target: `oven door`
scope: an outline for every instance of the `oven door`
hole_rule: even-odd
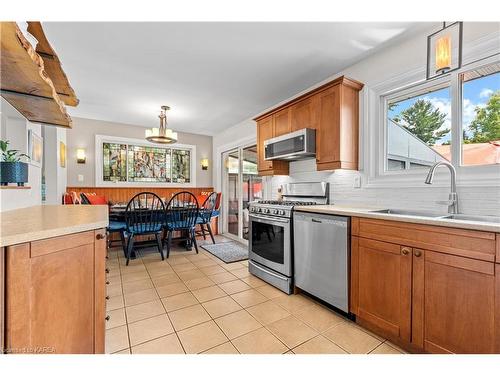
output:
[[[290,228],[291,224],[290,219],[286,218],[267,217],[255,214],[249,214],[249,257],[256,262],[280,273],[286,276],[292,276],[291,257],[291,235]]]

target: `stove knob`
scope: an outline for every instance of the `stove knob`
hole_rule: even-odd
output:
[[[268,209],[264,209],[264,211],[262,212],[266,213],[270,213],[270,210]]]
[[[276,215],[278,211],[276,209],[272,209],[271,212],[271,213],[275,215],[275,213]]]
[[[279,215],[285,215],[285,211],[284,210],[280,210],[279,213]]]

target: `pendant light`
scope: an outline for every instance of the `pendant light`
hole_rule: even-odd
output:
[[[441,29],[427,37],[427,79],[431,79],[448,73],[461,67],[462,53],[462,22],[458,22],[448,25],[444,22],[442,29]]]
[[[145,133],[145,137],[149,142],[161,144],[169,144],[176,143],[178,138],[177,133],[172,131],[171,129],[167,129],[167,125],[166,112],[171,108],[167,106],[161,106],[161,112],[159,116],[160,120],[160,124],[159,128],[155,128],[147,129]]]

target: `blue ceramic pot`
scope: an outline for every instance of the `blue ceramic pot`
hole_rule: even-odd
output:
[[[9,183],[17,183],[18,186],[24,186],[24,183],[28,182],[28,164],[23,162],[0,162],[0,185],[6,186]]]

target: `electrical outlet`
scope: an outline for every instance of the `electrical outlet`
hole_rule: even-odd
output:
[[[79,174],[78,177],[78,182],[83,182],[84,180],[84,176],[81,174]]]
[[[356,188],[361,188],[361,178],[360,176],[356,176],[354,179],[354,182],[353,187]]]

